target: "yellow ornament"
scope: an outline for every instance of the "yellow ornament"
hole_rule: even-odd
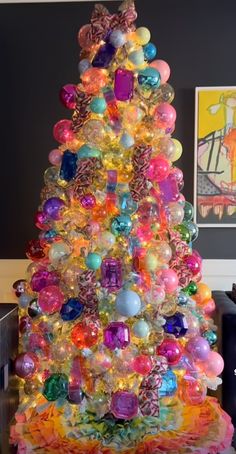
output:
[[[138,27],[135,34],[135,40],[136,40],[138,44],[142,45],[142,46],[147,44],[150,40],[151,36],[151,34],[148,28],[144,27]]]
[[[181,156],[183,151],[182,144],[176,139],[170,139],[174,142],[175,146],[175,152],[173,157],[171,158],[172,162],[174,162],[178,160]]]

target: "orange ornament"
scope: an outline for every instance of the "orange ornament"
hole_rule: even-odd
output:
[[[72,330],[71,335],[72,342],[79,348],[89,348],[93,346],[97,343],[98,339],[98,327],[94,324],[96,323],[90,323],[86,324],[85,322],[78,322],[80,323],[76,324]]]
[[[84,89],[89,94],[95,94],[99,92],[99,90],[103,88],[107,83],[107,74],[105,70],[91,67],[93,68],[88,69],[83,73],[81,77]]]
[[[197,284],[197,293],[193,296],[192,297],[197,303],[197,304],[201,305],[208,301],[212,297],[212,293],[209,287],[205,284],[201,282]]]

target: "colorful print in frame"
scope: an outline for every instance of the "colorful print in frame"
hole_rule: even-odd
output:
[[[197,87],[195,93],[195,159],[194,192],[195,221],[199,227],[236,227],[236,87]]]

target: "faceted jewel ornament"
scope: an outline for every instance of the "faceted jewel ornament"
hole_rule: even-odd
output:
[[[64,304],[63,304],[60,312],[61,318],[65,321],[73,321],[77,319],[82,314],[84,306],[80,302],[77,298],[71,298]]]
[[[166,321],[165,325],[164,326],[164,331],[169,334],[173,334],[176,338],[183,337],[187,333],[188,327],[187,321],[185,317],[182,313],[178,312],[176,312],[173,316],[167,317],[165,317]]]
[[[134,393],[127,391],[117,391],[112,395],[111,406],[111,411],[114,416],[119,419],[121,419],[128,420],[133,418],[137,415],[138,411],[138,398]]]
[[[43,393],[44,397],[49,401],[54,401],[60,398],[64,398],[67,397],[68,393],[68,378],[65,374],[59,373],[54,373],[48,378],[46,380],[44,384]]]
[[[104,345],[111,350],[115,350],[116,348],[120,349],[124,349],[125,348],[129,345],[130,341],[130,336],[129,327],[125,324],[122,322],[113,322],[108,325],[104,331]]]

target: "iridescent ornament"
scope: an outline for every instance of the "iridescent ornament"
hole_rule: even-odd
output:
[[[61,373],[55,373],[50,376],[50,377],[46,379],[45,384],[44,382],[43,392],[42,392],[45,398],[49,401],[55,401],[60,398],[66,398],[68,394],[68,384],[69,386],[68,378],[65,374]]]
[[[196,337],[191,338],[186,345],[186,350],[191,354],[194,359],[194,360],[198,360],[202,361],[207,359],[209,355],[210,351],[210,347],[208,342],[203,337],[199,336],[194,336]]]
[[[54,220],[58,220],[61,219],[62,215],[62,211],[65,206],[65,202],[61,199],[57,197],[52,197],[45,201],[45,202],[43,206],[43,212],[50,218]]]
[[[61,308],[64,301],[64,295],[58,286],[53,285],[43,288],[39,293],[38,304],[43,313],[50,314],[52,314],[56,312],[59,312]]]
[[[173,339],[164,339],[164,340],[161,345],[157,347],[157,354],[166,357],[167,360],[169,365],[174,365],[178,364],[183,352],[180,343]]]
[[[158,71],[155,68],[147,67],[139,71],[138,76],[138,81],[139,85],[148,90],[151,89],[159,87],[160,83],[160,75]]]
[[[212,346],[216,344],[217,342],[218,337],[217,336],[216,332],[212,330],[207,330],[209,331],[206,331],[202,333],[202,337],[206,339],[208,342],[210,346]]]
[[[104,345],[111,350],[115,350],[116,348],[120,349],[124,349],[125,348],[129,345],[130,341],[130,334],[129,327],[125,324],[122,322],[112,322],[105,328],[104,333]]]
[[[39,363],[38,357],[35,353],[28,351],[30,352],[24,352],[19,354],[16,358],[14,364],[14,368],[16,375],[22,378],[27,379],[25,378],[30,378],[36,373]]]
[[[200,381],[202,380],[198,380],[192,377],[187,376],[182,379],[182,380],[179,385],[179,394],[180,398],[185,404],[190,405],[201,405],[204,401],[206,397],[207,389],[205,385]]]
[[[144,54],[145,60],[149,61],[153,60],[156,56],[157,52],[157,50],[156,46],[152,43],[149,43],[145,45],[143,51],[144,49]]]
[[[41,315],[42,314],[42,310],[39,305],[38,300],[39,299],[34,298],[30,303],[28,309],[28,315],[32,318],[34,318]]]
[[[177,382],[177,378],[175,374],[172,370],[168,370],[162,377],[162,382],[161,386],[158,391],[158,394],[160,398],[174,396],[176,392],[178,387]]]
[[[86,71],[85,70],[81,76],[82,81],[85,91],[89,94],[97,94],[101,88],[102,89],[107,83],[107,74],[105,70],[103,69],[91,67],[90,69],[89,67]]]
[[[77,95],[76,85],[71,84],[67,84],[61,88],[59,96],[62,103],[66,108],[71,109],[75,109],[76,105]]]
[[[53,129],[53,133],[55,140],[62,144],[73,141],[74,137],[75,137],[74,134],[72,127],[72,122],[73,121],[64,119],[62,120],[61,120],[55,124]]]
[[[36,292],[40,292],[44,287],[52,285],[58,285],[59,283],[60,278],[59,274],[55,271],[47,271],[49,270],[43,268],[35,272],[32,276],[30,283],[32,290]]]
[[[159,284],[163,285],[167,293],[171,293],[175,291],[177,289],[179,281],[178,277],[175,271],[171,269],[163,269],[158,272],[158,278]]]
[[[184,205],[184,220],[187,221],[187,222],[192,220],[193,216],[193,208],[192,204],[186,201]]]
[[[127,317],[132,317],[136,315],[140,312],[141,308],[141,301],[139,295],[135,292],[131,290],[123,290],[117,295],[116,299],[115,304],[116,311],[121,315]]]
[[[124,391],[118,391],[112,394],[112,396],[110,410],[115,417],[119,419],[123,419],[128,420],[133,418],[137,416],[138,410],[138,400],[137,396],[133,393],[128,391],[122,390]]]
[[[71,339],[75,346],[80,349],[85,348],[89,348],[93,346],[97,343],[98,339],[98,328],[96,324],[92,322],[78,322],[73,328],[71,334]]]
[[[131,192],[123,192],[119,197],[119,206],[121,213],[127,215],[131,215],[135,213],[137,211],[138,207],[138,203],[134,201],[130,193]]]
[[[146,376],[147,375],[148,375],[153,367],[153,364],[151,359],[149,356],[141,354],[135,357],[132,362],[132,367],[134,371],[138,374]]]
[[[156,107],[154,115],[155,123],[156,127],[161,129],[165,129],[169,127],[173,126],[176,120],[176,112],[173,106],[172,106],[168,103],[164,103],[166,102],[160,104]]]
[[[123,214],[121,214],[112,220],[111,225],[111,230],[114,235],[119,235],[128,236],[132,229],[132,221],[129,215]]]

